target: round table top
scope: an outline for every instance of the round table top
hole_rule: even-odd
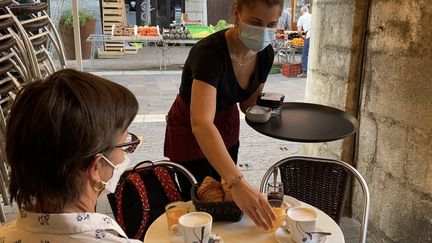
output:
[[[241,242],[277,243],[274,232],[267,232],[262,229],[257,227],[247,215],[244,215],[239,222],[213,222],[212,231],[220,236],[225,243]],[[306,203],[300,202],[301,206],[313,208],[317,213],[318,217],[316,226],[320,231],[331,232],[331,236],[327,236],[327,243],[343,243],[345,242],[343,234],[337,223],[322,211]],[[144,239],[144,243],[168,243],[172,240],[168,230],[166,215],[163,214],[152,223],[147,232]]]
[[[255,130],[263,134],[274,138],[297,142],[326,142],[338,140],[353,134],[358,131],[359,123],[356,118],[344,111],[331,107],[317,104],[294,102],[283,103],[280,116],[272,117],[267,123],[256,123],[246,120],[247,123]]]

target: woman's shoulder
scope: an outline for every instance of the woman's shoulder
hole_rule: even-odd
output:
[[[274,50],[272,46],[273,45],[268,45],[267,47],[262,50],[259,54],[264,60],[268,60],[267,59],[272,61],[274,57],[275,53],[274,55]]]

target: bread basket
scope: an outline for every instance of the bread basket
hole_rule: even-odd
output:
[[[201,211],[206,212],[212,215],[214,221],[227,221],[236,222],[241,220],[243,213],[237,206],[234,202],[204,202],[197,199],[197,189],[199,188],[199,184],[192,187],[191,192],[192,201],[197,211]]]

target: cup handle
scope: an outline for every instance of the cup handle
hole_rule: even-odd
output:
[[[171,226],[170,229],[170,234],[176,236],[181,236],[179,224],[175,224]]]

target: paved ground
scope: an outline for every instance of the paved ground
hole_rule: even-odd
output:
[[[180,72],[173,71],[166,74],[157,74],[154,72],[138,72],[133,75],[120,76],[100,74],[129,88],[137,97],[140,103],[139,114],[130,128],[131,131],[144,135],[144,143],[131,157],[133,161],[139,161],[144,159],[157,160],[163,158],[163,141],[165,129],[165,122],[164,117],[168,110],[177,93],[180,82]],[[290,156],[298,154],[301,144],[273,139],[258,133],[248,126],[243,118],[241,122],[239,161],[240,168],[245,176],[254,186],[259,187],[261,179],[267,168],[280,159]],[[286,94],[285,101],[303,101],[305,90],[305,79],[290,78],[286,78],[279,74],[270,75],[264,91],[271,91]],[[347,243],[353,243],[358,241],[358,223],[351,219],[344,218],[341,224]],[[110,209],[108,205],[103,206],[102,203],[100,210],[106,213],[110,213]]]
[[[143,160],[156,160],[163,159],[163,143],[165,128],[165,116],[178,91],[181,73],[179,68],[184,61],[190,47],[173,48],[166,52],[168,58],[164,60],[169,65],[166,71],[160,71],[158,66],[162,63],[160,49],[154,47],[140,51],[139,55],[126,57],[121,59],[103,59],[95,60],[93,72],[98,75],[103,76],[128,88],[136,95],[140,106],[138,115],[130,127],[130,131],[144,136],[144,142],[131,156],[132,161],[136,163]],[[241,123],[239,162],[240,169],[245,176],[254,186],[258,187],[261,179],[266,169],[279,160],[286,157],[299,154],[301,144],[269,138],[256,132],[248,126],[242,116]],[[285,101],[303,101],[305,90],[305,79],[291,78],[286,78],[279,74],[270,75],[264,91],[271,91],[285,94]],[[351,219],[344,218],[341,223],[341,227],[344,233],[347,243],[353,243],[358,241],[358,236],[359,227],[358,223]],[[107,202],[101,201],[98,205],[98,212],[112,214],[111,210]],[[7,215],[9,220],[16,216],[16,208],[6,207]],[[90,60],[84,62],[85,70],[89,71]],[[74,62],[70,61],[68,65],[73,66]],[[137,70],[147,70],[145,71],[132,71]]]

